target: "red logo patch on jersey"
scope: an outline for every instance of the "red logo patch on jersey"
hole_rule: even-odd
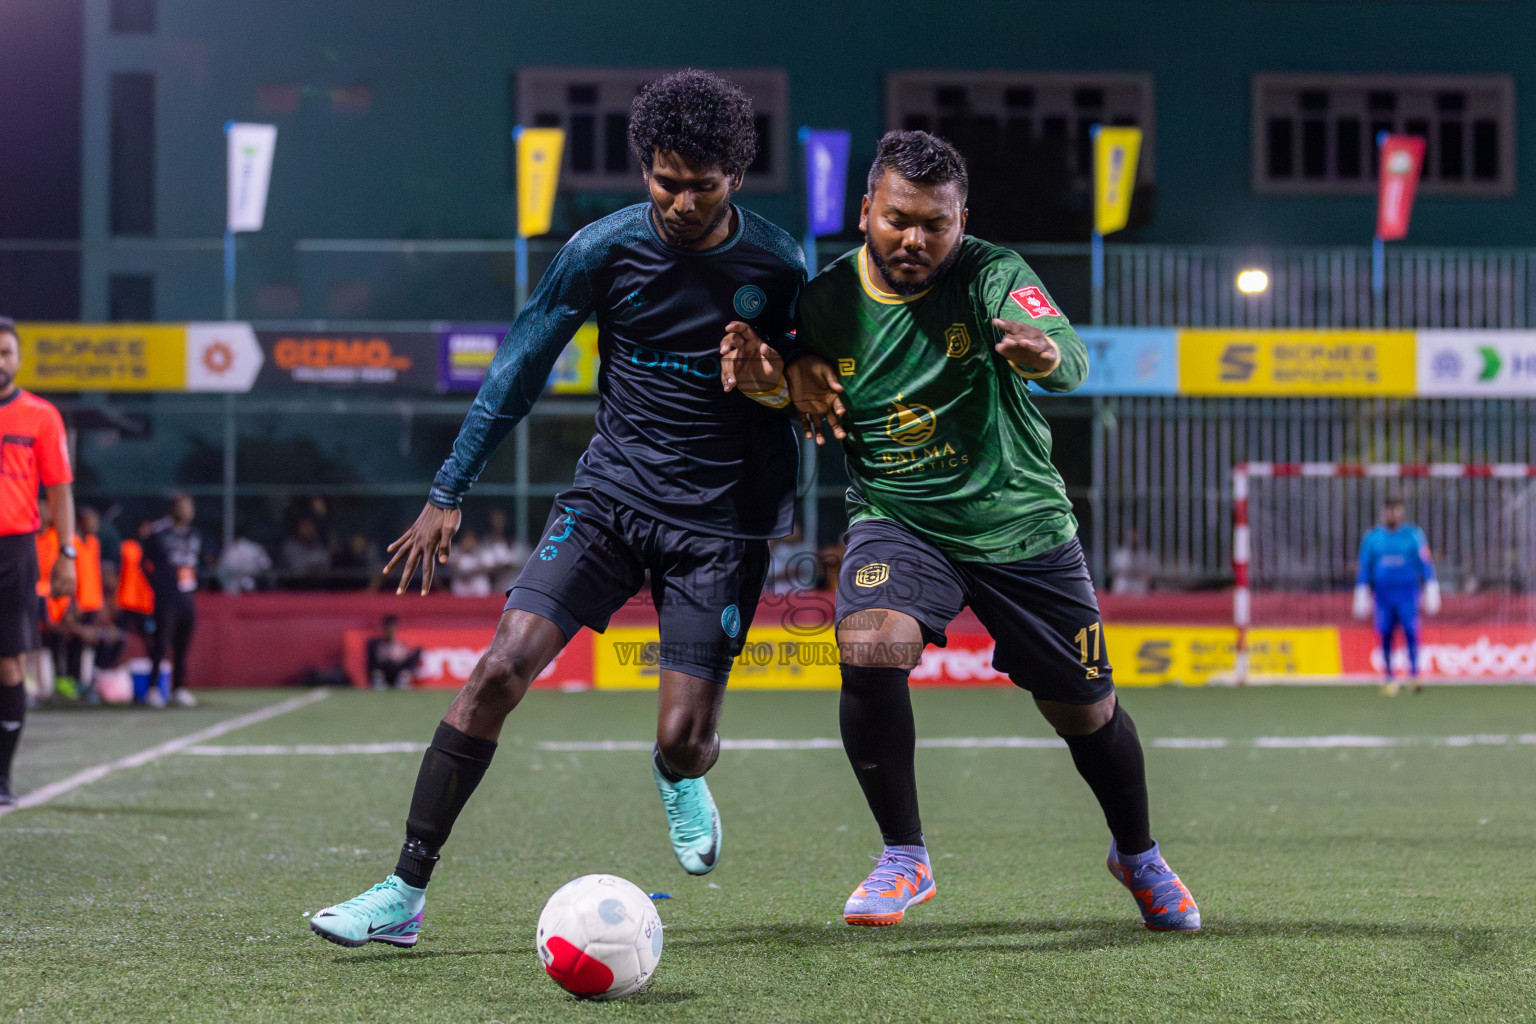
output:
[[[1028,286],[1009,293],[1009,297],[1033,318],[1037,318],[1041,316],[1061,316],[1060,312],[1053,306],[1040,287],[1036,286]]]

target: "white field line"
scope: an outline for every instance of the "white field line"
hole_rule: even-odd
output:
[[[0,807],[0,818],[10,812],[44,804],[62,795],[94,782],[116,771],[137,767],[231,732],[302,708],[328,697],[330,691],[319,689],[308,694],[290,699],[229,719],[193,733],[170,740],[130,755],[86,769],[67,778],[45,785],[19,798],[14,806]]]
[[[1151,739],[1147,744],[1153,748],[1195,750],[1247,747],[1262,749],[1365,749],[1403,747],[1446,747],[1536,745],[1536,734],[1482,734],[1459,736],[1425,737],[1392,737],[1356,735],[1261,737],[1245,741],[1216,737],[1176,737]],[[182,754],[198,756],[268,756],[421,753],[428,745],[411,742],[286,746],[278,745],[194,745],[178,750]],[[917,747],[932,749],[1064,749],[1066,745],[1060,738],[1034,737],[954,737],[917,740]],[[722,750],[783,751],[842,750],[841,740],[832,738],[801,739],[721,739]],[[547,752],[647,752],[653,748],[652,740],[540,742],[536,749]]]
[[[377,754],[402,753],[421,753],[427,749],[428,744],[416,742],[384,742],[382,743],[303,745],[288,746],[272,745],[222,746],[218,745],[199,745],[186,748],[181,752],[188,755],[207,756],[312,755]]]

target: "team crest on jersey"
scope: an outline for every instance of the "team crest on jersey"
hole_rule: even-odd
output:
[[[1040,287],[1036,286],[1028,286],[1009,293],[1011,299],[1033,318],[1044,316],[1061,316],[1060,312],[1053,306]]]
[[[760,288],[754,285],[744,285],[736,292],[733,301],[733,306],[738,315],[749,319],[758,315],[762,312],[767,303],[766,293]]]
[[[923,444],[932,438],[936,428],[936,416],[932,409],[919,403],[903,403],[898,400],[892,404],[895,410],[887,419],[886,426],[888,436],[899,444],[910,447]]]
[[[962,323],[956,323],[947,329],[945,333],[946,347],[946,355],[951,358],[962,358],[970,352],[971,342],[966,326]]]
[[[882,585],[889,579],[890,571],[889,565],[885,563],[870,563],[857,570],[854,577],[855,584],[862,588],[872,588]]]
[[[851,376],[855,373],[856,361],[851,358],[838,359],[838,373],[840,377],[847,377]]]

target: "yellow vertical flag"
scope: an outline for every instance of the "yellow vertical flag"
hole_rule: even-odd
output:
[[[526,128],[519,126],[515,132],[517,167],[518,217],[517,236],[525,238],[547,233],[551,228],[553,206],[557,188],[564,141],[564,130],[556,128]]]
[[[1094,210],[1095,232],[1105,235],[1124,229],[1127,225],[1136,176],[1142,133],[1139,128],[1095,126],[1093,132],[1095,202]]]

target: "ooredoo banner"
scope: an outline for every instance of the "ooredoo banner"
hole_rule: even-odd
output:
[[[421,628],[402,627],[397,636],[406,646],[421,649],[420,667],[415,674],[413,685],[418,688],[458,689],[463,686],[489,645],[493,629]],[[534,682],[535,687],[574,689],[592,688],[592,647],[589,633],[584,632],[567,645]],[[367,686],[367,643],[375,634],[373,630],[349,629],[344,632],[344,665],[354,686]]]

